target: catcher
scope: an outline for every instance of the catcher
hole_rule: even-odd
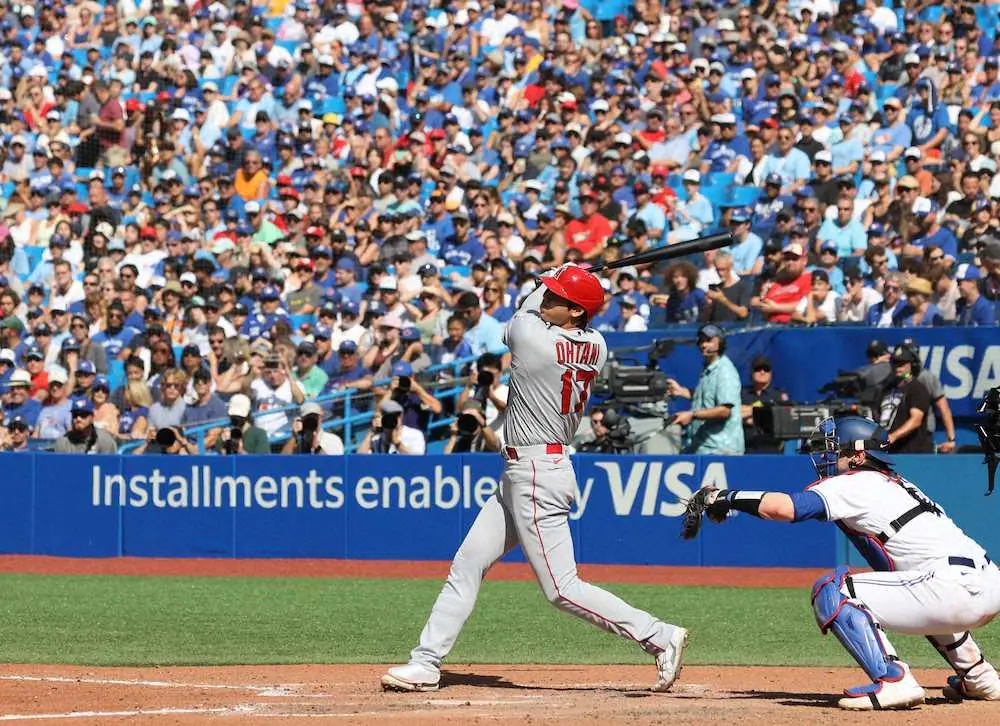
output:
[[[721,524],[733,511],[783,523],[817,519],[836,523],[876,572],[850,575],[847,567],[839,567],[813,584],[811,601],[821,633],[832,632],[870,678],[871,683],[847,690],[837,704],[848,711],[908,708],[924,703],[925,693],[887,639],[884,630],[925,635],[954,670],[943,692],[948,699],[1000,700],[1000,679],[993,665],[986,660],[969,631],[989,623],[1000,610],[1000,572],[980,545],[965,534],[938,506],[892,468],[884,453],[888,446],[887,433],[873,421],[856,415],[823,420],[809,442],[812,460],[820,479],[798,494],[701,488],[689,502],[682,535],[687,540],[697,535],[703,515]]]

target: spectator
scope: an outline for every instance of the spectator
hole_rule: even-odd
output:
[[[752,214],[748,208],[737,208],[730,213],[731,232],[734,242],[730,250],[733,256],[733,266],[737,274],[741,276],[753,275],[759,272],[762,264],[761,255],[763,248],[763,242],[759,236],[750,231]]]
[[[65,370],[59,366],[51,366],[48,372],[48,389],[44,404],[39,412],[35,427],[35,437],[43,439],[57,439],[65,434],[71,427],[70,405],[68,385],[69,378]]]
[[[123,392],[123,401],[119,418],[119,426],[116,437],[121,441],[136,440],[145,440],[147,435],[149,410],[153,404],[152,396],[147,385],[142,380],[131,380],[125,384]]]
[[[921,277],[913,277],[906,284],[905,290],[907,297],[906,304],[900,311],[892,323],[897,326],[914,327],[923,327],[940,325],[943,321],[940,311],[930,300],[933,293],[933,289],[929,281]]]
[[[466,292],[459,295],[455,305],[455,313],[464,317],[467,322],[466,340],[472,348],[473,355],[481,355],[486,352],[508,356],[507,349],[503,342],[503,325],[493,318],[484,314],[478,297],[472,292]]]
[[[113,437],[117,435],[120,427],[119,418],[119,411],[116,405],[110,401],[110,387],[107,378],[103,376],[97,376],[90,388],[90,398],[94,411],[94,426],[108,432]]]
[[[186,391],[188,379],[184,372],[174,367],[163,371],[158,382],[158,400],[149,408],[148,421],[149,428],[155,431],[164,428],[179,428],[182,424],[184,414],[187,406],[183,397]]]
[[[868,325],[876,327],[890,327],[906,306],[906,301],[902,294],[902,277],[897,273],[891,273],[886,279],[883,288],[883,300],[869,307],[866,319]]]
[[[933,444],[926,422],[931,402],[928,390],[913,376],[913,366],[918,362],[910,349],[900,345],[892,352],[891,363],[893,374],[884,385],[876,409],[880,425],[888,431],[889,451],[895,453],[933,453]]]
[[[279,355],[272,353],[267,356],[264,363],[264,372],[262,377],[253,380],[250,387],[251,395],[255,402],[255,411],[259,428],[265,431],[269,439],[278,436],[280,432],[286,431],[290,423],[287,413],[283,410],[268,412],[273,409],[282,409],[294,403],[300,405],[304,403],[305,397],[301,386],[290,374],[286,361]]]
[[[759,409],[788,401],[787,394],[773,386],[773,371],[771,362],[766,356],[758,355],[751,361],[751,382],[741,389],[741,416],[743,420],[743,428],[746,453],[781,453],[784,444],[764,430],[754,419],[754,412]]]
[[[668,292],[661,318],[660,307],[651,312],[651,327],[657,327],[665,323],[672,324],[697,322],[706,303],[705,293],[697,287],[697,270],[691,262],[679,261],[670,264],[664,274]],[[659,297],[654,294],[652,302],[656,303]]]
[[[749,306],[752,294],[752,286],[733,271],[733,256],[728,250],[720,250],[715,253],[713,265],[718,282],[707,282],[706,300],[700,316],[701,321],[715,323],[745,320],[749,314]]]
[[[960,298],[956,304],[956,310],[957,320],[960,325],[996,325],[998,321],[996,307],[981,295],[979,286],[983,277],[978,268],[971,264],[965,263],[958,267],[956,278],[958,285]]]
[[[854,270],[845,275],[845,283],[846,291],[836,299],[836,322],[868,323],[868,313],[873,306],[882,301],[882,296],[872,287],[866,286],[864,278],[860,271]]]
[[[327,387],[328,379],[327,373],[317,365],[318,359],[318,351],[315,343],[306,341],[299,344],[296,350],[296,366],[292,375],[302,389],[305,398],[309,399],[317,397]]]
[[[68,369],[75,371],[78,365],[78,361],[88,361],[93,364],[96,374],[106,375],[108,370],[108,357],[104,346],[91,340],[90,333],[91,320],[85,313],[77,313],[71,316],[70,334],[79,346],[79,352],[67,355],[66,361]]]
[[[7,419],[5,427],[0,434],[0,451],[15,453],[22,453],[30,451],[29,443],[31,426],[22,416],[14,416]]]
[[[185,428],[205,423],[218,421],[226,417],[226,404],[212,391],[212,373],[207,369],[199,366],[191,377],[192,395],[183,412],[180,424]],[[213,433],[217,435],[217,429],[211,429],[206,437],[206,446],[210,447],[214,442]]]
[[[854,206],[847,198],[840,198],[837,202],[837,213],[835,218],[825,220],[818,233],[817,238],[821,245],[828,243],[834,244],[838,257],[846,257],[863,255],[868,245],[867,237],[863,226],[854,216]]]
[[[117,453],[117,446],[113,437],[104,429],[95,425],[93,404],[88,399],[76,399],[70,408],[71,427],[54,442],[54,451],[58,453],[111,454]]]
[[[37,425],[38,418],[42,408],[42,402],[35,398],[31,397],[32,383],[30,374],[25,369],[15,369],[7,380],[5,389],[6,393],[3,397],[3,410],[8,418],[18,417],[27,423],[30,428],[34,429]],[[47,397],[47,387],[45,392]]]
[[[811,273],[805,271],[806,256],[803,248],[797,243],[792,243],[782,251],[782,260],[776,272],[774,281],[767,284],[766,288],[761,295],[751,301],[751,306],[766,315],[769,322],[788,322],[801,300],[807,296],[812,288]]]
[[[745,448],[742,425],[739,375],[735,367],[725,354],[725,341],[724,332],[712,323],[700,327],[698,334],[698,345],[704,360],[704,366],[696,387],[693,391],[668,378],[668,396],[691,399],[691,409],[676,413],[672,421],[684,428],[684,452],[692,454],[743,454]]]
[[[340,437],[333,433],[322,429],[323,408],[318,404],[313,402],[305,403],[300,409],[299,416],[292,422],[292,436],[285,442],[281,453],[286,454],[296,453],[305,454],[344,455],[344,445]]]
[[[227,409],[230,426],[224,427],[216,440],[215,447],[216,453],[227,454],[271,454],[267,431],[255,425],[251,411],[251,403],[250,398],[243,394],[236,394],[230,399]]]
[[[815,270],[811,273],[812,287],[810,293],[800,300],[793,315],[792,320],[813,324],[831,323],[836,321],[836,305],[837,295],[832,289],[828,275],[825,270]]]

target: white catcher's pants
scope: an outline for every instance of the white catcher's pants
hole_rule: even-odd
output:
[[[449,575],[420,636],[420,644],[411,652],[411,661],[438,668],[450,651],[475,604],[483,577],[493,564],[519,543],[547,599],[557,607],[620,636],[634,641],[650,654],[659,654],[675,628],[630,605],[611,593],[582,581],[578,578],[568,518],[576,493],[575,475],[568,456],[561,454],[537,456],[508,461],[498,490],[483,507],[466,536],[453,561]]]
[[[948,564],[943,560],[941,566],[927,571],[874,572],[850,575],[853,594],[844,586],[840,591],[866,608],[882,629],[911,634],[925,635],[959,674],[967,676],[969,684],[984,686],[998,682],[998,676],[993,666],[986,660],[968,631],[987,625],[1000,610],[1000,571],[995,564],[976,563],[976,568]]]

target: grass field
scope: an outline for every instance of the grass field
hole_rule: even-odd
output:
[[[406,659],[441,584],[425,580],[133,577],[0,575],[0,662],[100,665],[191,665],[395,662]],[[612,585],[608,588],[632,603],[693,631],[687,660],[691,664],[790,665],[851,665],[851,660],[833,637],[818,634],[806,590]],[[649,658],[629,644],[548,606],[533,582],[486,582],[478,606],[449,660],[458,663],[645,663]],[[893,639],[902,657],[915,666],[941,666],[941,661],[924,639],[897,635]],[[978,637],[987,654],[1000,652],[1000,632],[989,626]]]

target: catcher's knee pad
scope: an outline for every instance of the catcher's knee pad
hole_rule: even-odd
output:
[[[848,567],[839,567],[831,574],[817,580],[812,589],[812,603],[819,628],[824,634],[831,630],[837,638],[873,681],[893,681],[903,677],[905,669],[887,654],[878,627],[868,612],[853,602],[843,591],[848,571]]]

